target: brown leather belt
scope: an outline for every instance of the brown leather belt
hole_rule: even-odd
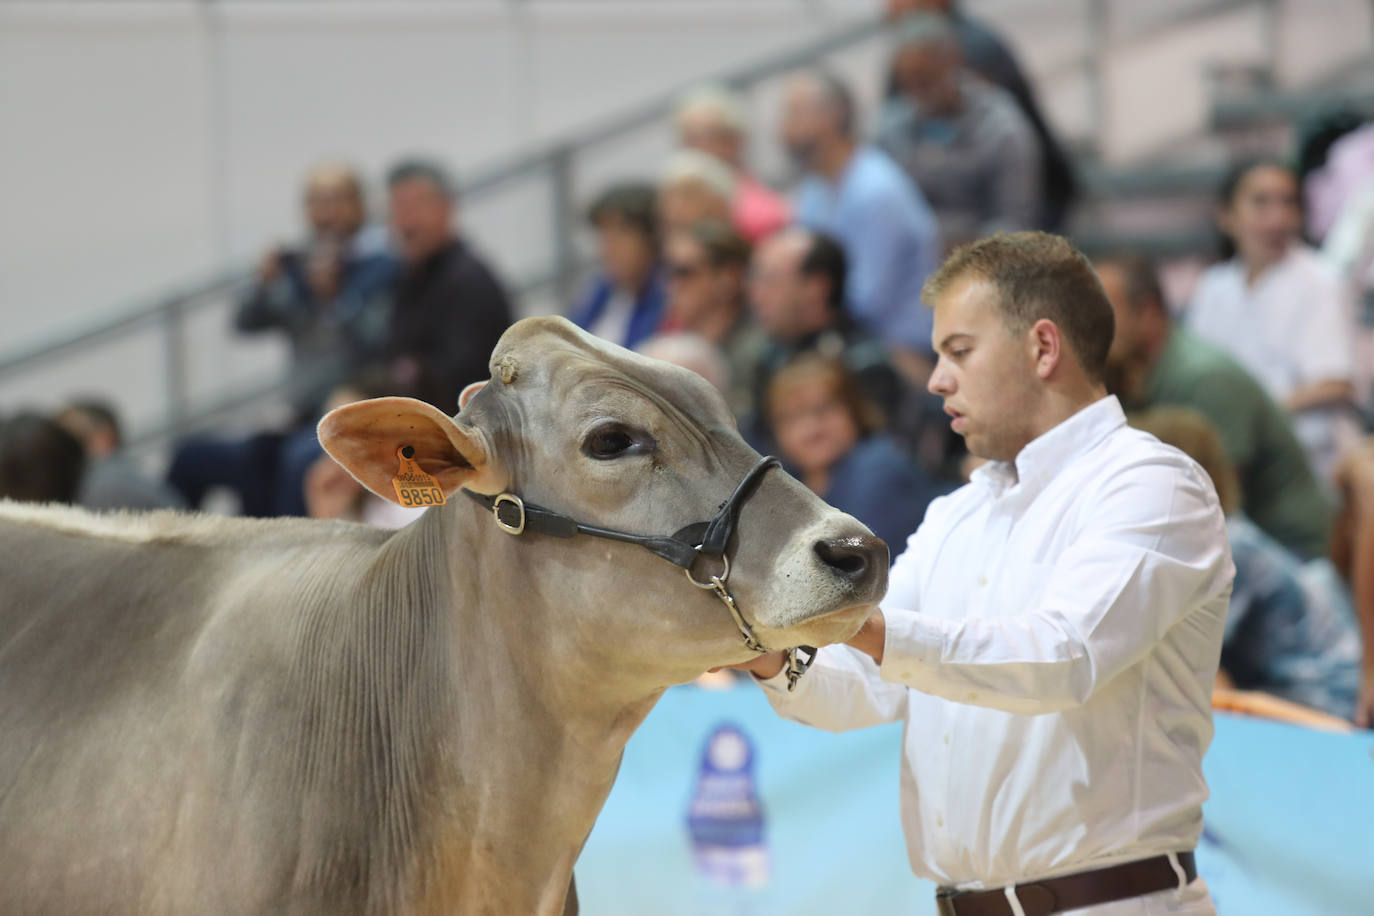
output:
[[[1118,900],[1132,898],[1180,886],[1178,877],[1165,854],[1153,858],[1016,885],[1015,892],[1025,916],[1042,916]],[[1004,889],[961,892],[941,887],[937,892],[937,909],[940,916],[1015,916]],[[1176,854],[1188,884],[1197,877],[1194,853],[1188,852]]]

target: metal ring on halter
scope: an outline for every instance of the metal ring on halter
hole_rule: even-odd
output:
[[[684,572],[689,581],[698,588],[710,590],[722,586],[729,576],[730,570],[730,564],[728,555],[721,554],[720,558],[723,563],[723,572],[718,576],[711,576],[708,581],[704,582],[695,579],[692,574],[692,567],[685,568]],[[698,556],[700,556],[701,545],[697,545]]]
[[[524,504],[521,498],[513,494],[504,493],[496,497],[492,505],[492,511],[499,528],[509,534],[514,535],[521,535],[525,529],[526,517]],[[503,520],[501,516],[501,509],[504,504],[514,505],[519,513],[518,522],[512,523]]]

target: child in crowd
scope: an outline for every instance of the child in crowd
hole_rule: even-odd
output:
[[[768,388],[765,407],[771,430],[786,466],[811,490],[834,506],[856,517],[887,542],[893,559],[904,549],[908,537],[917,529],[931,500],[949,491],[950,487],[925,475],[883,430],[883,417],[864,399],[854,376],[839,362],[814,354],[805,354],[778,372]]]

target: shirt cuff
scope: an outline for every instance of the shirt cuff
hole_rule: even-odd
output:
[[[894,683],[905,684],[917,679],[922,669],[937,665],[942,657],[946,638],[946,622],[917,612],[883,609],[885,632],[883,660],[878,670],[883,680]]]
[[[751,673],[750,675],[760,687],[770,692],[784,695],[788,694],[787,667],[784,663],[783,668],[774,676],[766,679],[760,678]],[[807,674],[803,674],[802,681],[806,678]]]

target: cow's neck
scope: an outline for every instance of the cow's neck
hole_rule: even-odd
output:
[[[557,569],[539,569],[542,554],[521,539],[500,532],[486,513],[462,499],[458,505],[432,512],[397,539],[395,555],[425,558],[411,576],[442,569],[451,571],[447,583],[424,586],[441,605],[433,608],[448,633],[447,696],[434,697],[443,737],[435,746],[448,772],[442,780],[448,801],[429,810],[425,885],[430,896],[424,909],[461,913],[478,898],[498,912],[560,912],[574,861],[614,780],[625,743],[661,694],[662,686],[612,679],[612,669],[582,656],[569,619],[578,604],[556,580]]]

